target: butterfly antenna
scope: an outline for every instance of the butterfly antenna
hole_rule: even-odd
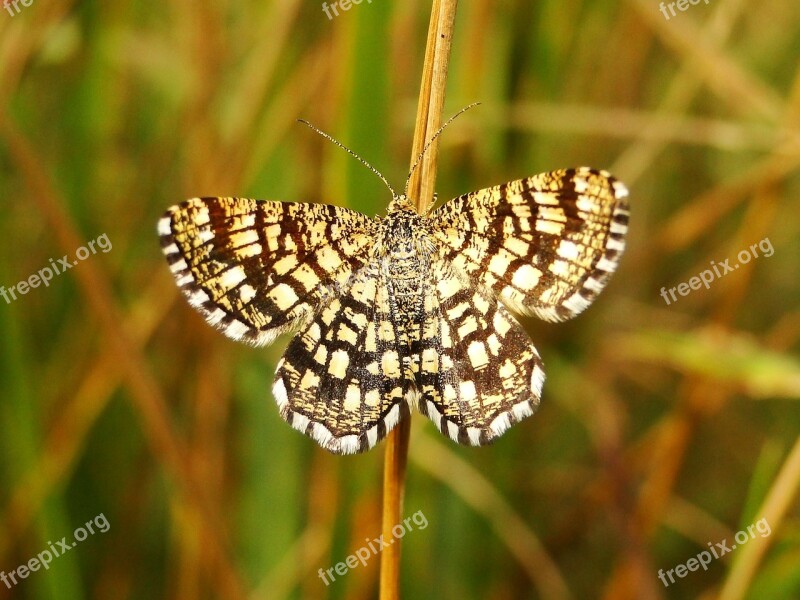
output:
[[[306,125],[320,135],[348,153],[360,162],[381,179],[392,194],[393,198],[398,196],[385,177],[375,168],[368,162],[353,151],[330,135],[319,129],[309,122],[302,119],[298,119],[299,122]]]
[[[452,123],[455,119],[468,110],[480,104],[480,102],[475,102],[468,105],[449,118],[435,133],[425,145],[411,168],[405,183],[404,190],[404,194],[408,195],[408,187],[413,173],[420,163],[424,155],[429,148],[447,126]]]

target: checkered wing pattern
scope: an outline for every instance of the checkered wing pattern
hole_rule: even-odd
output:
[[[415,345],[416,368],[419,411],[429,417],[441,432],[457,442],[468,445],[485,445],[503,434],[511,425],[532,414],[538,406],[544,377],[541,361],[536,349],[522,327],[488,289],[479,284],[475,285],[445,267],[443,276],[433,283],[427,294],[425,316],[419,341]]]
[[[366,266],[355,274],[339,296],[333,299],[318,313],[310,324],[292,340],[278,366],[273,391],[282,415],[292,426],[313,438],[323,447],[337,454],[361,452],[374,446],[409,412],[409,400],[415,386],[409,368],[409,355],[405,325],[392,310],[394,303],[390,296],[391,284],[378,262]]]
[[[194,198],[170,209],[160,221],[158,226],[162,247],[178,285],[191,304],[200,311],[209,323],[223,331],[229,337],[255,345],[271,343],[277,335],[300,327],[367,259],[375,228],[375,221],[352,210],[328,205],[270,202],[238,198]]]
[[[435,210],[431,215],[432,222],[440,224],[433,233],[444,249],[443,257],[455,267],[491,288],[506,305],[524,314],[535,315],[547,321],[562,321],[573,317],[588,307],[606,284],[624,249],[628,218],[627,190],[623,184],[606,172],[585,168],[552,171],[458,197]]]

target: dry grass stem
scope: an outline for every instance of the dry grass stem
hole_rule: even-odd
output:
[[[447,73],[457,5],[457,0],[434,0],[431,14],[414,137],[410,164],[413,165],[427,142],[436,131],[441,123],[445,93]],[[411,419],[402,419],[388,437],[385,451],[382,532],[385,540],[392,539],[392,528],[402,521],[402,512]],[[410,180],[408,194],[415,201],[418,213],[424,214],[432,201],[436,174],[438,139],[431,146]],[[380,600],[397,600],[399,595],[401,543],[399,539],[384,549],[381,555]]]

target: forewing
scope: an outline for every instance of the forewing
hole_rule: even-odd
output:
[[[606,172],[585,168],[552,171],[458,197],[435,210],[431,215],[435,236],[441,245],[443,258],[465,273],[489,286],[508,306],[525,314],[533,314],[548,321],[561,321],[573,317],[588,307],[605,285],[616,267],[625,246],[628,218],[627,190],[623,184]]]
[[[443,434],[460,443],[468,445],[485,445],[503,434],[510,426],[533,413],[538,405],[544,380],[544,371],[537,351],[521,326],[487,288],[472,285],[461,276],[442,268],[443,276],[433,283],[426,297],[426,315],[415,354],[418,360],[415,364],[419,389],[418,406],[421,413],[427,415]]]
[[[370,265],[356,272],[337,298],[332,298],[307,327],[292,340],[278,366],[273,391],[282,415],[291,426],[315,439],[322,447],[336,454],[351,454],[373,448],[409,411],[408,400],[413,393],[413,379],[410,375],[408,344],[404,343],[398,325],[392,316],[388,282],[383,279],[378,265]]]
[[[256,345],[269,344],[277,335],[300,325],[320,306],[337,286],[348,280],[352,273],[366,261],[373,237],[374,221],[355,211],[331,205],[271,202],[239,198],[193,198],[170,209],[158,223],[162,247],[178,285],[191,304],[203,314],[207,321],[232,338]]]

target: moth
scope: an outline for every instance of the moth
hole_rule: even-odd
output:
[[[157,224],[162,248],[180,291],[208,322],[229,337],[258,347],[273,342],[280,334],[295,333],[277,367],[272,391],[283,419],[334,454],[352,454],[372,448],[414,409],[427,416],[444,435],[461,444],[486,445],[537,409],[545,376],[539,352],[511,312],[555,322],[570,319],[587,308],[606,285],[624,250],[629,214],[626,186],[605,171],[583,167],[548,172],[459,196],[424,214],[417,214],[407,195],[394,193],[385,216],[373,218],[341,206],[279,202],[227,197],[193,198],[169,209]]]

